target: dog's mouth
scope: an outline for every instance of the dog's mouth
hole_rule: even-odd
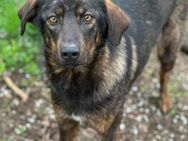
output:
[[[83,66],[83,67],[88,65],[84,64],[80,64],[76,63],[62,63],[62,67],[66,69],[75,69],[75,68]]]
[[[85,64],[64,64],[62,67],[64,72],[72,72],[74,74],[86,74],[90,69],[89,65],[90,66],[91,65]]]
[[[62,59],[62,58],[57,55],[54,55],[53,58],[50,59],[54,60],[49,62],[53,62],[52,65],[53,63],[52,67],[59,72],[67,70],[72,70],[72,71],[76,70],[74,71],[82,70],[82,72],[85,70],[89,70],[91,68],[93,61],[92,57],[87,56],[87,58],[85,57],[83,57],[77,60],[73,61],[66,61]]]
[[[74,70],[78,68],[89,68],[90,64],[91,63],[85,62],[62,62],[58,64],[64,69]]]
[[[58,60],[59,65],[63,68],[66,69],[74,69],[82,67],[86,67],[87,68],[91,65],[92,61],[90,58],[85,59],[87,58],[80,58],[79,60],[71,61],[65,61],[61,59]]]

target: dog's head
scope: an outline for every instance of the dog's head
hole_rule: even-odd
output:
[[[18,14],[21,20],[21,34],[24,33],[27,22],[29,22],[35,25],[39,28],[43,35],[46,47],[52,61],[57,64],[64,68],[69,67],[73,68],[79,65],[88,65],[92,63],[96,55],[99,54],[101,48],[105,47],[105,43],[115,47],[120,44],[121,39],[124,32],[127,28],[129,24],[129,18],[119,7],[108,0],[28,0],[24,6],[20,10]]]

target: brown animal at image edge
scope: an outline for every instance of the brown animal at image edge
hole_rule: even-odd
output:
[[[160,107],[163,112],[167,112],[170,107],[170,103],[167,88],[169,77],[169,73],[173,68],[176,58],[176,54],[180,47],[187,9],[187,3],[183,0],[174,0],[170,1],[166,0],[153,0],[149,1],[145,0],[141,1],[137,0],[117,0],[116,4],[108,0],[98,0],[94,1],[88,0],[53,0],[28,0],[24,6],[19,10],[19,16],[21,20],[21,34],[24,34],[27,22],[34,24],[42,33],[44,41],[44,54],[46,62],[46,71],[48,78],[49,86],[52,92],[51,96],[54,109],[59,127],[60,137],[60,141],[75,141],[79,132],[80,124],[90,127],[96,130],[101,136],[103,141],[120,141],[121,139],[119,126],[121,122],[124,100],[129,89],[134,81],[142,71],[149,57],[152,48],[156,45],[158,48],[158,55],[161,65],[160,79],[161,87],[161,94]]]

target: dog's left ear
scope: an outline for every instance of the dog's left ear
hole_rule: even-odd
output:
[[[37,13],[36,13],[38,5],[38,0],[27,0],[27,1],[23,7],[19,10],[18,15],[21,21],[21,35],[22,35],[24,34],[27,22],[29,22],[33,23],[33,21]]]
[[[108,15],[109,23],[108,22],[109,27],[108,38],[109,42],[114,45],[119,45],[121,39],[123,34],[128,27],[130,22],[129,17],[120,9],[121,8],[111,2],[109,1],[111,0],[105,0],[106,7]]]

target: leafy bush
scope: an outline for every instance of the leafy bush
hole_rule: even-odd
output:
[[[0,75],[1,75],[6,71],[16,72],[16,71],[21,69],[25,72],[23,73],[28,73],[33,76],[39,75],[40,74],[40,70],[37,64],[37,62],[39,58],[37,57],[39,51],[38,47],[39,45],[37,41],[39,37],[37,32],[34,27],[30,25],[27,27],[27,31],[23,37],[20,36],[20,21],[17,15],[17,12],[20,7],[26,1],[24,0],[1,0],[0,5]]]

